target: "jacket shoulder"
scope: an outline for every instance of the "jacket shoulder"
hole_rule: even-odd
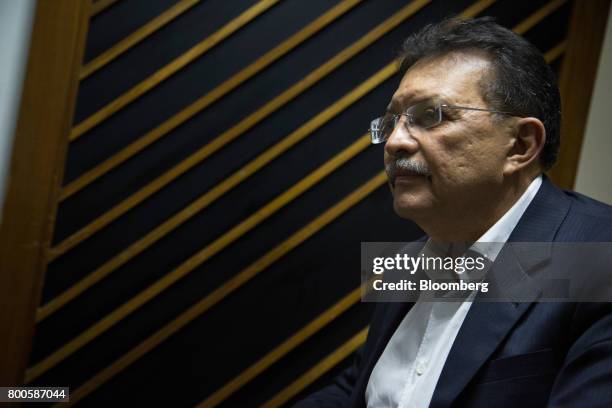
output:
[[[574,191],[563,190],[563,193],[571,200],[573,209],[582,214],[605,219],[612,220],[612,206]]]
[[[563,193],[570,202],[570,208],[566,218],[563,223],[560,235],[574,235],[573,239],[577,241],[612,241],[612,206],[576,192],[563,190]]]

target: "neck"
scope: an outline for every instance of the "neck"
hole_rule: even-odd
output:
[[[491,191],[486,201],[473,205],[468,205],[466,209],[458,212],[456,208],[446,212],[446,216],[441,215],[440,213],[428,220],[415,221],[434,242],[470,245],[476,241],[500,219],[518,200],[537,176],[536,174],[531,177],[518,177],[508,180],[495,191]],[[491,196],[498,199],[490,200]]]

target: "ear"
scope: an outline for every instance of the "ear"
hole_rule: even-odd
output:
[[[505,176],[511,175],[533,164],[538,165],[539,156],[544,146],[546,138],[546,133],[544,125],[539,119],[531,117],[525,118],[518,118],[515,124],[515,137],[512,148],[508,152],[503,172]]]

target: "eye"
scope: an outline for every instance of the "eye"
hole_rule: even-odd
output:
[[[434,120],[436,116],[436,112],[434,108],[430,107],[428,107],[422,113],[424,121],[429,122]]]
[[[430,105],[426,105],[420,109],[415,112],[415,123],[423,128],[427,128],[432,127],[440,123],[440,112],[438,108]]]

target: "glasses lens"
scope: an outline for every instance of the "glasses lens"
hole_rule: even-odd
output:
[[[441,121],[441,111],[440,104],[433,101],[424,101],[414,105],[407,110],[407,114],[409,114],[411,124],[424,128],[429,128],[438,125]]]
[[[370,132],[373,145],[374,144],[384,143],[393,131],[395,127],[397,115],[389,114],[382,117],[379,117],[371,121],[370,128]]]
[[[437,125],[441,123],[442,115],[440,103],[434,100],[426,100],[409,107],[405,114],[407,118],[407,126],[414,126],[422,128],[429,128]],[[384,116],[374,119],[370,124],[370,132],[373,145],[374,144],[384,143],[394,130],[398,122],[400,115],[389,113]]]

